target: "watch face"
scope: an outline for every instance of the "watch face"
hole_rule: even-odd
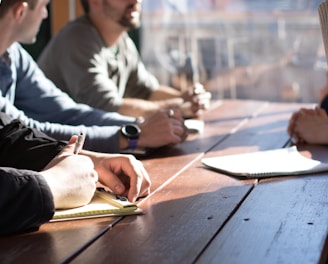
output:
[[[131,124],[123,126],[121,130],[123,135],[131,139],[137,139],[139,136],[141,131],[139,127],[138,126],[133,124]]]

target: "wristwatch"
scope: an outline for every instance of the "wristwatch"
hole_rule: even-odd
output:
[[[140,127],[136,124],[128,124],[121,127],[121,132],[123,136],[127,138],[128,142],[128,149],[136,149],[138,140],[140,135],[141,131]]]

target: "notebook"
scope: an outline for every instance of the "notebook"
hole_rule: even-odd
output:
[[[112,193],[106,191],[102,188],[98,188],[95,193],[95,194],[90,203],[84,206],[76,208],[60,210],[56,210],[54,215],[50,222],[69,220],[89,218],[111,216],[117,216],[128,215],[141,214],[142,210],[135,204],[128,201],[127,198],[121,196],[117,196]]]
[[[328,163],[324,163],[319,161],[302,156],[297,149],[295,145],[291,147],[264,151],[262,151],[216,157],[206,158],[202,159],[202,163],[207,167],[229,175],[250,178],[261,178],[279,176],[299,175],[316,173],[328,171]]]

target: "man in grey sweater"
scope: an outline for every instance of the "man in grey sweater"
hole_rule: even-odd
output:
[[[84,15],[67,24],[57,35],[52,38],[39,57],[38,63],[48,77],[59,87],[77,101],[107,111],[116,111],[121,114],[132,116],[146,116],[160,109],[175,108],[179,109],[184,117],[194,117],[209,106],[211,96],[200,83],[192,84],[183,91],[178,90],[159,83],[157,79],[147,70],[140,57],[135,45],[127,33],[128,30],[136,28],[140,25],[141,5],[142,0],[122,1],[111,0],[99,1],[80,0],[85,11]]]

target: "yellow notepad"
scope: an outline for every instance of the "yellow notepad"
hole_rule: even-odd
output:
[[[135,204],[128,201],[127,198],[115,195],[102,189],[97,189],[94,196],[89,204],[81,207],[69,209],[60,210],[56,210],[56,211],[51,221],[52,222],[56,221],[71,220],[89,218],[111,216],[119,216],[126,215],[141,214],[142,210]]]

